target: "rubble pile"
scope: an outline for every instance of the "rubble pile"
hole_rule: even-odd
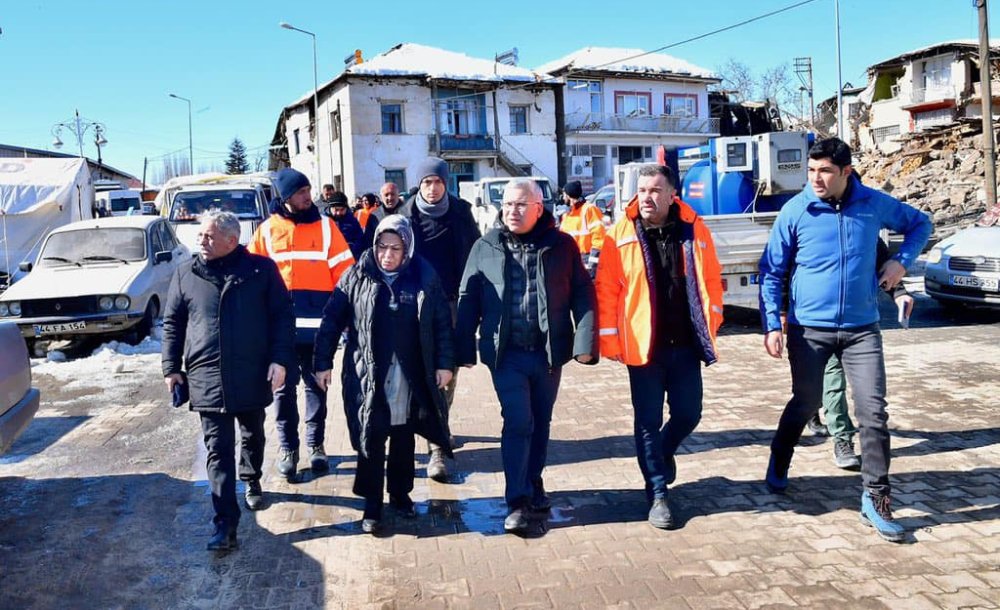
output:
[[[981,123],[966,121],[933,130],[914,133],[906,137],[900,150],[889,154],[877,152],[856,154],[855,167],[865,183],[890,193],[895,197],[926,212],[931,216],[937,236],[943,237],[972,224],[987,209],[984,183],[985,167]]]

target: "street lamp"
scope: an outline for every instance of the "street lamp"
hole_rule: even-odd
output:
[[[314,86],[314,119],[315,123],[313,132],[314,138],[314,148],[316,172],[317,185],[321,182],[320,161],[319,128],[318,78],[317,56],[316,43],[316,34],[296,27],[286,22],[280,22],[279,26],[284,29],[296,31],[308,35],[312,38],[313,50]]]
[[[188,106],[189,139],[189,171],[192,176],[195,172],[193,162],[193,148],[192,125],[191,100],[187,98],[171,93],[167,94],[173,98],[181,100],[186,102]]]
[[[57,123],[53,126],[52,131],[54,138],[52,146],[58,150],[63,146],[61,135],[63,129],[68,129],[76,138],[80,157],[85,158],[83,149],[84,137],[89,128],[94,130],[94,143],[97,148],[98,158],[98,169],[102,167],[101,146],[106,145],[108,142],[104,135],[106,127],[103,123],[88,120],[80,116],[77,109],[73,119]]]

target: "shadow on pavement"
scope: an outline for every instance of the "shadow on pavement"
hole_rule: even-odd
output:
[[[18,463],[44,450],[88,420],[91,416],[67,416],[63,417],[35,417],[23,433],[14,443],[8,452],[0,457],[0,464],[9,464]]]
[[[203,486],[161,474],[132,475],[52,479],[0,478],[0,563],[3,567],[3,591],[0,606],[20,609],[75,608],[123,608],[256,607],[275,587],[288,591],[286,601],[298,607],[322,607],[324,600],[324,578],[321,564],[294,547],[291,540],[257,527],[251,514],[244,512],[239,530],[240,550],[221,557],[204,550],[211,533],[211,500]]]
[[[918,439],[922,441],[909,446],[892,448],[892,458],[929,455],[936,453],[944,453],[984,447],[1000,443],[1000,427],[969,430],[939,431],[889,430],[893,436],[910,439]]]

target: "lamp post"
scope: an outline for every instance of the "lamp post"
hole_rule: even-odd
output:
[[[318,72],[317,57],[316,36],[314,33],[296,27],[286,22],[280,22],[279,26],[284,29],[296,31],[307,35],[312,38],[313,51],[314,85],[314,120],[315,122],[313,131],[314,139],[314,147],[317,187],[322,181],[321,176],[319,134],[319,114],[318,91]]]
[[[102,164],[101,147],[109,143],[104,136],[106,126],[102,123],[86,119],[80,116],[77,109],[73,119],[57,123],[53,126],[52,131],[54,138],[52,144],[54,148],[59,149],[63,146],[61,135],[63,129],[68,129],[76,138],[80,157],[85,158],[83,147],[84,137],[88,130],[93,129],[94,133],[94,143],[97,149],[98,169],[100,174]]]
[[[193,163],[193,148],[192,125],[191,100],[173,93],[169,93],[168,95],[173,98],[181,100],[186,102],[188,106],[189,141],[189,170],[190,174],[195,174]]]

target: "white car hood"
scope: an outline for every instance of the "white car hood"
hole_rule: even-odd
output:
[[[1000,227],[971,227],[955,234],[938,245],[946,256],[983,256],[1000,258]]]
[[[2,296],[3,301],[52,298],[107,294],[112,295],[126,293],[128,285],[145,267],[144,261],[135,261],[128,264],[118,263],[91,263],[78,267],[74,265],[47,266],[35,268],[25,277],[11,286]]]

